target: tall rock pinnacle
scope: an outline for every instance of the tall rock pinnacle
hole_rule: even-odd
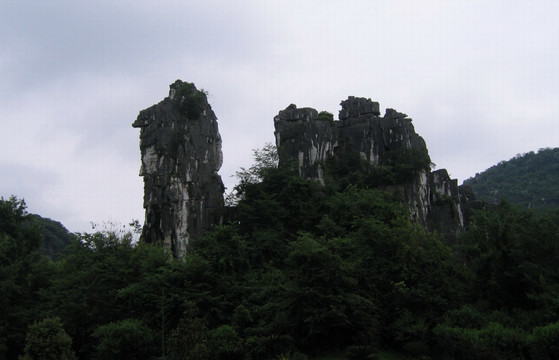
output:
[[[145,241],[151,243],[161,243],[170,249],[175,257],[179,257],[185,253],[189,240],[200,235],[212,225],[219,222],[224,203],[223,199],[224,187],[218,172],[222,164],[221,138],[218,129],[217,119],[207,100],[205,93],[196,89],[193,84],[178,80],[170,86],[169,96],[159,103],[141,111],[132,126],[141,129],[140,134],[141,166],[140,174],[144,179],[144,197],[145,219],[142,236]]]

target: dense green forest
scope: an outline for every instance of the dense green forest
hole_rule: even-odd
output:
[[[515,205],[535,209],[559,208],[559,148],[540,149],[537,153],[531,152],[514,157],[508,161],[504,161],[464,181],[464,184],[470,186],[478,199],[494,203],[504,199]]]
[[[0,201],[0,359],[454,359],[557,359],[559,353],[559,210],[536,213],[501,202],[477,212],[466,231],[452,244],[410,222],[407,209],[388,194],[366,187],[367,182],[346,164],[333,164],[326,175],[333,174],[325,186],[300,178],[293,169],[270,167],[264,155],[255,166],[240,172],[240,182],[236,189],[234,218],[193,241],[183,259],[173,259],[163,247],[133,241],[134,235],[105,230],[73,235],[64,251],[56,256],[44,256],[45,227],[31,221],[23,201],[13,197]]]

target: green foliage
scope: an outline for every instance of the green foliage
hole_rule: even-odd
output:
[[[396,183],[403,183],[409,181],[414,172],[422,170],[430,171],[432,163],[426,148],[423,149],[409,148],[403,146],[395,150],[387,151],[385,161],[382,165],[389,168],[389,178]]]
[[[33,214],[28,214],[26,217],[25,226],[33,227],[37,228],[41,235],[41,252],[45,255],[52,259],[57,259],[73,241],[73,237],[65,227],[59,222]]]
[[[195,304],[191,302],[187,302],[182,316],[177,326],[173,329],[167,342],[168,348],[167,354],[173,359],[200,360],[209,359],[210,353],[210,348],[208,342],[208,330],[206,326],[206,320],[200,317]]]
[[[28,220],[25,201],[12,196],[6,201],[3,197],[0,201],[0,358],[15,358],[23,349],[27,330],[34,320],[45,317],[41,305],[39,293],[41,289],[48,286],[53,269],[50,263],[40,255],[41,237],[38,227],[31,225]]]
[[[394,164],[366,169],[358,154],[348,163],[333,163],[326,186],[299,177],[291,167],[277,168],[275,150],[271,145],[257,155],[257,163],[243,173],[235,216],[191,242],[183,259],[174,260],[164,248],[133,241],[134,235],[125,231],[107,229],[90,234],[76,234],[64,252],[53,261],[41,256],[42,227],[31,225],[24,202],[13,198],[0,203],[0,358],[15,359],[24,352],[27,328],[37,320],[57,317],[72,340],[74,350],[80,359],[111,358],[227,359],[293,359],[345,353],[347,358],[384,358],[386,348],[394,358],[527,359],[552,359],[558,357],[559,319],[559,211],[538,213],[513,207],[505,202],[479,210],[453,248],[442,242],[440,237],[411,223],[408,209],[391,195],[371,188],[368,177],[383,168],[391,181],[398,179]],[[425,167],[426,159],[411,156],[402,174]]]
[[[176,91],[175,97],[179,102],[181,111],[186,114],[186,117],[190,120],[194,120],[198,118],[202,113],[204,104],[207,102],[207,94],[203,91],[197,90],[194,84],[185,82],[184,81]]]
[[[148,359],[151,353],[150,345],[153,346],[154,338],[150,329],[140,319],[125,319],[98,326],[92,335],[98,342],[95,348],[95,358],[100,360],[105,359],[109,360],[114,359]]]
[[[499,358],[522,359],[527,356],[532,359],[556,358],[557,349],[551,342],[556,336],[557,307],[559,276],[556,265],[559,258],[559,225],[557,213],[537,215],[527,210],[513,207],[505,201],[477,212],[471,227],[463,234],[461,251],[473,276],[468,293],[470,303],[449,312],[433,331],[442,352],[455,358],[490,359]]]
[[[531,341],[529,348],[529,350],[533,359],[555,359],[559,357],[559,322],[553,322],[555,323],[550,323],[544,326],[535,327],[532,332]]]
[[[353,264],[349,261],[345,260],[332,249],[311,236],[307,234],[299,237],[292,245],[292,249],[286,260],[288,267],[286,271],[290,280],[286,285],[286,297],[283,301],[283,305],[288,313],[288,321],[286,325],[292,327],[290,330],[300,347],[305,350],[311,350],[315,347],[342,346],[358,334],[367,337],[376,332],[376,308],[373,302],[355,291],[357,280],[354,275]]]
[[[330,122],[334,122],[334,118],[333,114],[327,111],[321,111],[318,115],[318,120],[326,121]]]
[[[472,188],[477,198],[493,203],[497,203],[503,198],[515,205],[533,209],[549,209],[559,207],[559,148],[540,149],[537,153],[531,152],[519,155],[507,161],[503,161],[496,165],[464,181],[464,184]]]
[[[329,186],[333,187],[337,190],[342,190],[351,185],[361,187],[374,186],[379,182],[375,178],[372,164],[361,158],[359,153],[355,151],[346,151],[341,157],[336,156],[328,158],[325,162],[325,177]]]
[[[430,170],[432,164],[430,158],[426,149],[420,149],[401,147],[402,148],[388,151],[384,154],[382,163],[373,165],[368,161],[362,158],[360,153],[356,151],[344,151],[342,155],[328,158],[325,163],[326,176],[331,184],[337,185],[338,189],[342,189],[350,185],[354,185],[360,187],[377,187],[387,185],[400,184],[408,182],[416,172],[423,170]]]
[[[444,353],[458,358],[473,359],[496,359],[500,358],[515,359],[522,359],[524,350],[527,346],[529,339],[528,335],[520,329],[505,327],[501,324],[492,322],[480,329],[459,328],[442,325],[437,325],[434,332],[438,339]]]
[[[244,187],[244,199],[238,203],[237,209],[241,218],[241,230],[255,232],[270,230],[279,234],[294,234],[298,231],[312,229],[320,215],[320,210],[324,199],[323,189],[316,182],[293,175],[289,169],[269,169],[262,183],[248,184]]]
[[[477,296],[489,306],[493,308],[501,308],[511,311],[518,308],[527,309],[538,308],[543,310],[555,302],[552,298],[547,298],[545,294],[556,293],[559,275],[554,265],[559,261],[559,249],[557,245],[559,239],[558,214],[536,216],[530,211],[513,207],[504,201],[497,205],[481,211],[474,217],[473,224],[463,236],[463,251],[469,266],[476,276],[473,291],[477,292]],[[542,316],[547,317],[543,311]]]
[[[244,355],[241,344],[241,340],[234,328],[229,325],[223,325],[210,331],[209,334],[209,346],[212,350],[213,355],[212,358],[219,360],[230,360],[243,359]]]
[[[56,318],[47,318],[30,326],[26,337],[25,354],[19,359],[26,360],[72,360],[76,358],[71,348],[72,341],[70,337],[64,330],[60,319]]]
[[[19,226],[24,219],[27,214],[25,201],[14,196],[12,196],[8,199],[4,199],[3,196],[0,200],[0,231],[3,233],[8,234],[12,236],[16,235]]]
[[[231,193],[227,196],[226,200],[227,204],[231,206],[235,205],[244,197],[247,186],[253,185],[262,182],[265,176],[270,172],[278,168],[279,158],[278,152],[276,146],[268,142],[262,149],[257,149],[253,150],[254,165],[247,169],[241,167],[240,171],[236,172],[236,176],[239,182],[235,187]]]
[[[375,350],[370,348],[372,347],[361,345],[353,345],[348,347],[345,351],[345,358],[349,360],[366,360],[370,358],[370,356],[374,351]]]
[[[453,358],[478,359],[554,359],[559,355],[559,347],[557,346],[559,338],[559,327],[557,322],[527,330],[516,327],[509,327],[496,322],[488,322],[480,327],[470,327],[454,326],[444,323],[437,325],[433,331],[438,341],[438,349],[445,355]]]

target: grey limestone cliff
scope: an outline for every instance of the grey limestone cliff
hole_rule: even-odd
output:
[[[222,164],[221,138],[218,129],[217,119],[203,91],[199,91],[193,84],[178,80],[170,86],[169,96],[159,103],[141,111],[132,126],[141,129],[140,134],[141,166],[140,174],[144,179],[144,198],[145,220],[141,237],[148,243],[162,243],[170,249],[175,257],[180,257],[186,250],[189,240],[200,235],[211,226],[219,222],[223,206],[223,197],[224,187],[218,172]]]
[[[338,122],[311,108],[298,108],[293,104],[281,111],[274,119],[276,144],[280,155],[280,166],[290,163],[296,162],[300,176],[324,182],[327,160],[336,158],[343,161],[353,154],[369,166],[372,181],[371,185],[399,195],[404,202],[408,203],[412,220],[421,224],[429,230],[438,230],[449,235],[454,234],[462,228],[464,223],[458,190],[457,181],[450,179],[446,170],[431,171],[430,167],[431,163],[425,142],[415,131],[411,120],[407,115],[388,108],[384,116],[380,116],[379,104],[366,98],[350,97],[341,103]],[[376,180],[373,174],[379,174]]]

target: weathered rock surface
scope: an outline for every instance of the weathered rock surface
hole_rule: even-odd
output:
[[[162,243],[170,249],[175,257],[180,257],[185,251],[190,239],[197,237],[214,224],[219,223],[223,205],[224,186],[218,172],[222,164],[221,138],[218,129],[217,118],[207,100],[206,95],[192,84],[178,80],[170,86],[169,96],[159,103],[140,112],[132,126],[141,129],[140,134],[141,166],[140,175],[144,177],[144,197],[145,219],[142,236],[147,243]]]
[[[415,131],[410,118],[392,109],[387,109],[384,116],[380,117],[379,104],[365,98],[350,97],[342,103],[338,121],[328,121],[320,117],[317,110],[310,108],[298,108],[293,104],[281,111],[274,119],[276,144],[280,155],[280,167],[296,162],[301,176],[324,182],[325,163],[329,159],[338,157],[341,161],[350,154],[359,154],[360,159],[370,165],[371,172],[384,173],[384,179],[372,184],[394,193],[398,193],[409,206],[412,220],[421,224],[429,230],[438,230],[449,235],[454,234],[462,228],[464,224],[457,181],[450,179],[446,170],[430,171],[431,163],[425,142]]]

